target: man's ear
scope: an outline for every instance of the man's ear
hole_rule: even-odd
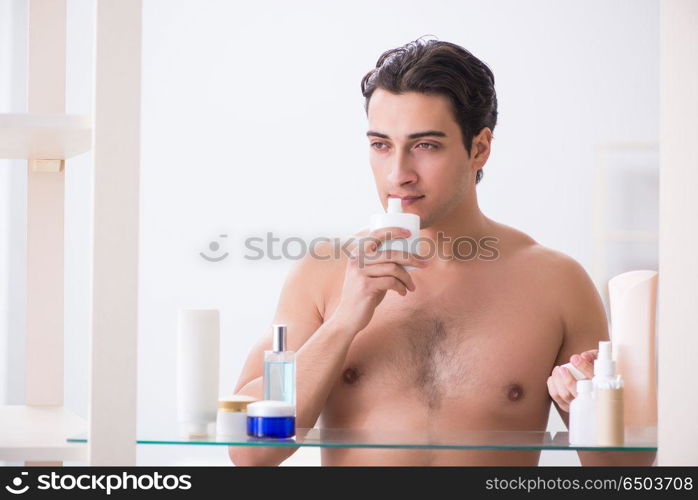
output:
[[[488,127],[484,127],[473,139],[471,149],[471,157],[473,161],[472,169],[476,171],[483,167],[489,157],[491,149],[492,131]]]

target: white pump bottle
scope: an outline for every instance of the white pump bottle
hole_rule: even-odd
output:
[[[418,255],[418,242],[420,227],[420,219],[418,215],[404,212],[403,211],[401,198],[391,197],[388,200],[387,212],[372,215],[370,222],[370,230],[373,231],[377,229],[388,227],[398,227],[406,229],[410,231],[410,236],[406,238],[393,239],[385,241],[379,248],[379,251],[386,250],[400,250]],[[416,268],[412,266],[404,266],[409,271]]]

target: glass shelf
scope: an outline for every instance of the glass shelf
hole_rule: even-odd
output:
[[[296,437],[288,439],[272,439],[252,438],[247,436],[192,438],[181,437],[175,433],[154,433],[137,437],[137,444],[180,445],[266,446],[346,448],[398,448],[421,449],[531,450],[582,450],[605,451],[656,451],[656,427],[651,428],[626,428],[625,445],[618,447],[583,447],[569,445],[568,432],[514,431],[432,431],[424,435],[417,435],[412,431],[387,431],[356,429],[305,429],[298,428]],[[88,442],[84,434],[68,438],[68,442]]]

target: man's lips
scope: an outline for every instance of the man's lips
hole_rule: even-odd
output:
[[[412,204],[422,199],[426,195],[421,195],[399,196],[389,195],[389,198],[400,198],[403,206]]]

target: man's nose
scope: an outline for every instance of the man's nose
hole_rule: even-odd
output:
[[[417,180],[417,175],[411,163],[409,156],[403,152],[397,152],[393,157],[391,161],[390,168],[387,180],[394,186],[402,186],[408,184],[414,184]]]

